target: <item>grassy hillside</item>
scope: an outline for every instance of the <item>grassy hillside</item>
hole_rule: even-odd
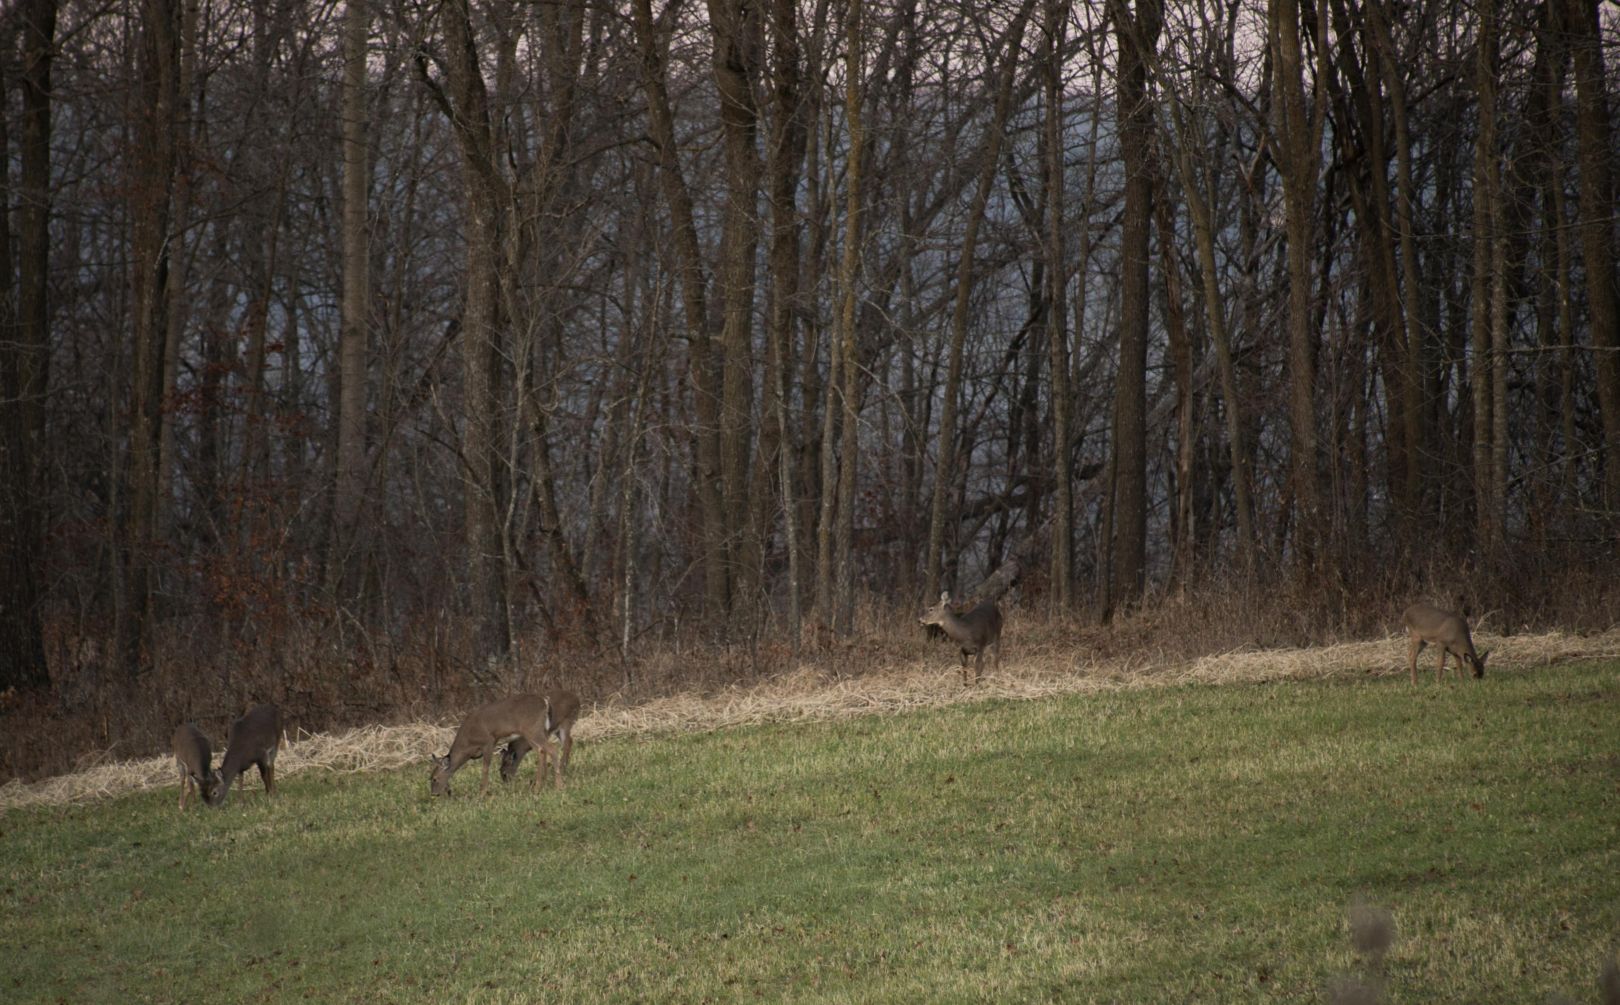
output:
[[[1414,689],[1403,679],[1177,687],[958,706],[899,715],[580,743],[565,793],[509,788],[479,799],[477,765],[462,771],[451,800],[429,801],[425,771],[286,779],[273,805],[249,782],[222,811],[177,813],[175,789],[86,805],[15,810],[0,816],[0,996],[9,1001],[591,1002],[596,1001],[1316,1001],[1351,978],[1381,987],[1386,1002],[1596,1000],[1596,976],[1620,943],[1620,663],[1541,669]],[[1352,948],[1345,910],[1357,897],[1390,910],[1394,943],[1378,965]]]

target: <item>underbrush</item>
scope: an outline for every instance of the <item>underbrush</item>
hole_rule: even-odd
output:
[[[925,661],[950,662],[948,646],[925,639],[912,607],[869,596],[861,603],[852,635],[837,639],[808,622],[796,646],[774,614],[719,635],[711,626],[670,621],[621,652],[584,630],[522,636],[510,658],[493,664],[473,658],[467,625],[448,614],[381,632],[363,631],[352,618],[329,612],[277,619],[273,629],[223,624],[204,617],[177,620],[164,635],[153,671],[131,680],[109,670],[106,648],[94,635],[77,635],[57,624],[50,634],[51,692],[0,694],[0,781],[32,780],[164,751],[176,723],[191,719],[219,742],[232,719],[255,701],[281,704],[293,735],[442,719],[490,698],[519,690],[563,686],[579,692],[588,704],[634,705],[685,694],[708,694],[796,674],[838,682],[883,677]],[[1103,624],[1081,613],[1053,614],[1036,582],[1004,598],[1006,657],[1011,664],[1106,665],[1131,671],[1233,651],[1315,646],[1386,636],[1395,631],[1400,609],[1416,596],[1468,611],[1478,630],[1507,635],[1556,627],[1577,631],[1612,629],[1620,600],[1620,582],[1605,574],[1565,568],[1559,591],[1530,588],[1544,579],[1466,576],[1440,566],[1417,578],[1436,586],[1415,590],[1409,569],[1352,591],[1340,584],[1215,583],[1162,595]],[[1484,594],[1474,584],[1501,583]]]

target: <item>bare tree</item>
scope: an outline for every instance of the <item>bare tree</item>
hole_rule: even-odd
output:
[[[933,597],[940,586],[948,497],[957,478],[957,416],[967,335],[968,309],[973,283],[978,236],[1000,161],[1006,124],[1012,105],[1013,84],[1020,64],[1016,56],[1021,49],[1023,34],[1036,0],[1024,0],[1006,29],[997,48],[1001,54],[994,113],[986,128],[986,138],[977,159],[978,178],[957,257],[948,369],[942,393],[942,408],[939,425],[936,472],[931,505],[923,595]]]
[[[1322,79],[1321,73],[1308,76],[1301,33],[1300,6],[1297,0],[1270,0],[1268,7],[1268,45],[1275,71],[1278,118],[1270,142],[1283,186],[1287,243],[1288,304],[1287,325],[1289,380],[1288,409],[1291,456],[1290,486],[1294,499],[1296,568],[1313,571],[1321,559],[1325,530],[1316,409],[1316,363],[1317,341],[1313,315],[1316,190],[1320,169],[1325,88],[1316,87],[1314,102],[1306,92],[1313,79]],[[1316,37],[1323,40],[1327,33],[1318,23]],[[1325,17],[1325,6],[1317,7],[1319,19]]]
[[[366,0],[347,0],[343,24],[342,134],[343,156],[342,251],[343,259],[337,448],[333,469],[334,499],[328,574],[328,584],[346,583],[345,593],[355,590],[355,579],[344,572],[352,558],[365,482],[367,353],[370,301],[368,205],[370,161],[367,122],[367,64],[370,14]]]
[[[1597,395],[1603,424],[1605,505],[1611,513],[1620,509],[1620,298],[1616,291],[1612,217],[1614,202],[1611,135],[1597,4],[1588,0],[1564,0],[1576,89],[1576,130],[1579,176],[1578,231],[1585,270]]]
[[[1119,603],[1134,605],[1140,601],[1145,586],[1147,510],[1146,365],[1149,316],[1149,251],[1154,193],[1152,146],[1154,117],[1147,73],[1155,54],[1162,18],[1160,0],[1140,0],[1129,9],[1123,0],[1114,0],[1111,6],[1119,49],[1117,76],[1117,110],[1124,181],[1124,204],[1121,228],[1121,304],[1119,362],[1116,379],[1112,452],[1112,490],[1109,508],[1113,523],[1111,581],[1104,611]]]
[[[167,321],[172,195],[177,163],[177,128],[182,8],[178,0],[146,0],[139,39],[135,150],[131,157],[130,263],[133,357],[127,475],[128,506],[117,550],[119,588],[115,632],[120,662],[129,675],[151,665],[151,636],[155,629],[156,575],[155,561],[159,510],[161,416]]]
[[[857,284],[861,281],[863,172],[866,144],[862,113],[864,89],[862,0],[850,0],[846,15],[845,114],[849,150],[846,171],[846,205],[844,247],[839,272],[841,295],[838,330],[842,368],[838,397],[842,413],[841,424],[842,437],[837,493],[837,525],[836,532],[837,592],[833,614],[834,629],[841,635],[852,631],[855,601],[853,540],[855,516],[855,488],[859,450],[859,399],[860,373],[856,334]]]
[[[710,593],[727,613],[734,603],[753,603],[758,531],[746,518],[753,510],[747,499],[752,438],[754,275],[759,233],[758,201],[761,167],[757,147],[758,111],[754,95],[759,83],[763,44],[760,3],[741,0],[708,0],[709,23],[713,39],[713,62],[725,156],[726,196],[717,276],[723,322],[720,344],[722,355],[720,440],[723,509],[740,518],[721,544],[726,567],[725,581]]]
[[[1067,0],[1046,0],[1043,13],[1044,62],[1042,66],[1045,110],[1042,140],[1046,155],[1042,162],[1046,191],[1045,257],[1048,301],[1046,311],[1051,397],[1054,491],[1052,533],[1052,603],[1059,612],[1072,610],[1074,580],[1073,567],[1074,527],[1071,398],[1068,374],[1070,363],[1066,293],[1069,267],[1065,252],[1065,154],[1063,57],[1071,3]]]
[[[49,380],[47,281],[50,249],[52,68],[57,14],[55,0],[29,0],[0,22],[0,153],[6,163],[0,165],[0,471],[5,472],[0,492],[0,631],[0,688],[36,689],[49,683],[44,654],[41,568],[50,516],[46,503],[44,472],[48,456],[45,397]],[[14,31],[21,41],[20,83],[22,92],[21,175],[15,191],[11,184],[5,77],[9,74]],[[10,210],[14,190],[21,200],[18,262],[14,264],[11,251]]]

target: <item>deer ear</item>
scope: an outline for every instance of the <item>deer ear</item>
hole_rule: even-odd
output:
[[[940,599],[942,603],[949,603],[950,598],[950,594],[948,590],[941,592]]]

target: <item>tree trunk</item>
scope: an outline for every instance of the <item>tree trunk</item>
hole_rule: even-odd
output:
[[[1395,305],[1404,353],[1398,391],[1403,450],[1402,504],[1414,541],[1431,527],[1429,473],[1433,437],[1428,427],[1426,338],[1419,303],[1420,292],[1425,288],[1416,243],[1414,214],[1418,199],[1413,173],[1407,97],[1403,69],[1385,14],[1384,0],[1370,0],[1366,9],[1371,41],[1390,100],[1390,113],[1396,161],[1396,195],[1393,215],[1398,236],[1402,285],[1390,290],[1401,298]],[[1374,195],[1387,207],[1388,199],[1383,156],[1377,157],[1370,166],[1375,178]],[[1379,238],[1380,259],[1387,263],[1388,239]],[[1370,120],[1382,135],[1382,115]]]
[[[723,322],[720,427],[720,448],[723,508],[734,517],[725,545],[726,593],[719,615],[738,605],[751,606],[755,600],[760,528],[750,526],[748,492],[752,433],[753,315],[755,260],[759,238],[758,205],[760,166],[757,145],[758,110],[753,96],[760,71],[762,39],[760,5],[752,0],[709,0],[708,6],[714,49],[713,60],[725,157],[726,190],[718,271]]]
[[[368,202],[369,163],[366,94],[369,23],[367,0],[348,0],[344,17],[342,101],[342,286],[339,365],[339,406],[336,455],[333,475],[334,501],[328,564],[328,583],[350,600],[364,601],[355,594],[361,580],[349,568],[354,556],[365,480],[367,352],[370,304]]]
[[[1073,609],[1073,549],[1074,543],[1070,389],[1068,379],[1069,357],[1066,292],[1068,271],[1064,235],[1064,203],[1063,56],[1071,0],[1046,0],[1043,29],[1045,44],[1044,76],[1045,100],[1043,173],[1045,177],[1047,215],[1045,241],[1049,367],[1052,404],[1052,459],[1055,488],[1053,503],[1051,582],[1051,606],[1065,615]]]
[[[722,393],[720,372],[708,326],[706,281],[696,226],[692,197],[681,171],[675,137],[674,122],[667,91],[665,57],[667,35],[655,28],[649,0],[632,0],[632,19],[640,53],[650,135],[658,156],[660,180],[671,215],[693,379],[695,486],[703,531],[702,554],[706,611],[712,619],[725,616],[729,603],[727,544],[729,533],[724,505],[720,419]]]
[[[848,134],[845,235],[839,274],[841,290],[839,334],[843,364],[839,396],[842,415],[842,441],[839,466],[836,533],[837,595],[835,599],[834,630],[845,637],[853,632],[855,563],[853,548],[859,425],[859,367],[857,363],[856,315],[856,288],[861,276],[862,206],[862,171],[866,143],[862,119],[863,83],[863,19],[862,0],[850,0],[847,17],[845,112]]]
[[[22,127],[20,140],[22,171],[16,191],[21,203],[17,285],[14,289],[9,213],[0,210],[0,397],[0,520],[0,690],[45,688],[50,684],[43,646],[42,578],[49,510],[45,479],[49,315],[48,288],[50,200],[51,68],[55,42],[56,0],[32,0],[19,8],[15,23],[22,37]],[[0,79],[0,151],[10,151],[5,84]],[[13,205],[9,158],[0,168],[0,208]],[[0,35],[0,49],[9,51],[10,39]]]
[[[1124,176],[1124,206],[1121,219],[1120,352],[1116,381],[1113,438],[1112,538],[1113,602],[1133,606],[1141,600],[1146,584],[1146,533],[1148,502],[1146,495],[1146,359],[1150,313],[1149,262],[1154,192],[1152,156],[1153,108],[1148,90],[1148,69],[1155,56],[1162,17],[1161,0],[1136,0],[1134,15],[1121,0],[1114,0],[1113,7],[1119,49],[1117,114]]]
[[[1473,173],[1473,220],[1471,290],[1470,294],[1472,349],[1471,383],[1473,414],[1473,473],[1477,545],[1487,553],[1495,553],[1501,545],[1500,501],[1497,496],[1493,462],[1496,425],[1494,418],[1496,371],[1506,360],[1494,355],[1492,301],[1496,286],[1497,202],[1499,197],[1496,113],[1496,70],[1497,26],[1493,0],[1480,0],[1474,81],[1478,104],[1479,127],[1475,143]]]
[[[797,329],[800,226],[797,195],[807,144],[800,45],[794,0],[774,0],[770,25],[775,53],[772,80],[773,115],[768,159],[771,223],[769,266],[771,281],[768,309],[770,340],[770,390],[774,432],[774,453],[761,449],[761,462],[776,460],[783,524],[782,538],[787,556],[787,632],[791,646],[797,651],[801,637],[802,574],[793,457],[795,440],[789,417],[789,379]],[[770,523],[760,519],[761,533]]]
[[[161,411],[166,340],[172,195],[177,162],[176,142],[181,5],[175,0],[146,0],[140,35],[137,148],[133,163],[130,206],[131,297],[133,361],[128,448],[128,510],[122,526],[120,546],[121,580],[115,622],[118,657],[127,675],[151,666],[151,641],[155,626],[155,579],[154,556],[159,508]]]
[[[1603,429],[1604,507],[1611,515],[1620,512],[1620,303],[1617,299],[1613,242],[1614,194],[1611,171],[1612,147],[1597,2],[1593,0],[1564,0],[1577,94],[1576,118],[1579,176],[1578,230],[1585,270],[1597,391]]]
[[[1204,177],[1195,164],[1195,156],[1202,161],[1202,152],[1192,150],[1195,128],[1187,120],[1188,109],[1179,102],[1171,102],[1170,109],[1176,132],[1173,152],[1195,240],[1206,320],[1215,351],[1222,395],[1233,490],[1239,565],[1245,575],[1252,575],[1256,567],[1256,538],[1253,522],[1253,503],[1245,442],[1242,400],[1237,388],[1235,367],[1215,252],[1215,230],[1209,203],[1204,191]]]
[[[1303,573],[1318,572],[1325,532],[1315,405],[1316,335],[1313,324],[1313,281],[1314,219],[1319,168],[1322,116],[1307,108],[1305,67],[1303,63],[1298,0],[1271,0],[1269,7],[1269,37],[1275,71],[1280,119],[1274,137],[1278,167],[1284,188],[1287,275],[1289,292],[1286,319],[1288,348],[1291,481],[1295,512],[1295,567]]]
[[[505,323],[500,289],[505,208],[511,202],[496,145],[487,92],[475,46],[470,9],[466,0],[452,0],[443,7],[448,88],[446,113],[455,126],[461,154],[463,184],[466,192],[466,284],[461,331],[463,395],[462,455],[465,474],[463,536],[466,552],[467,604],[476,663],[504,659],[512,644],[508,589],[501,532],[501,500],[506,496],[501,452],[501,364]]]

